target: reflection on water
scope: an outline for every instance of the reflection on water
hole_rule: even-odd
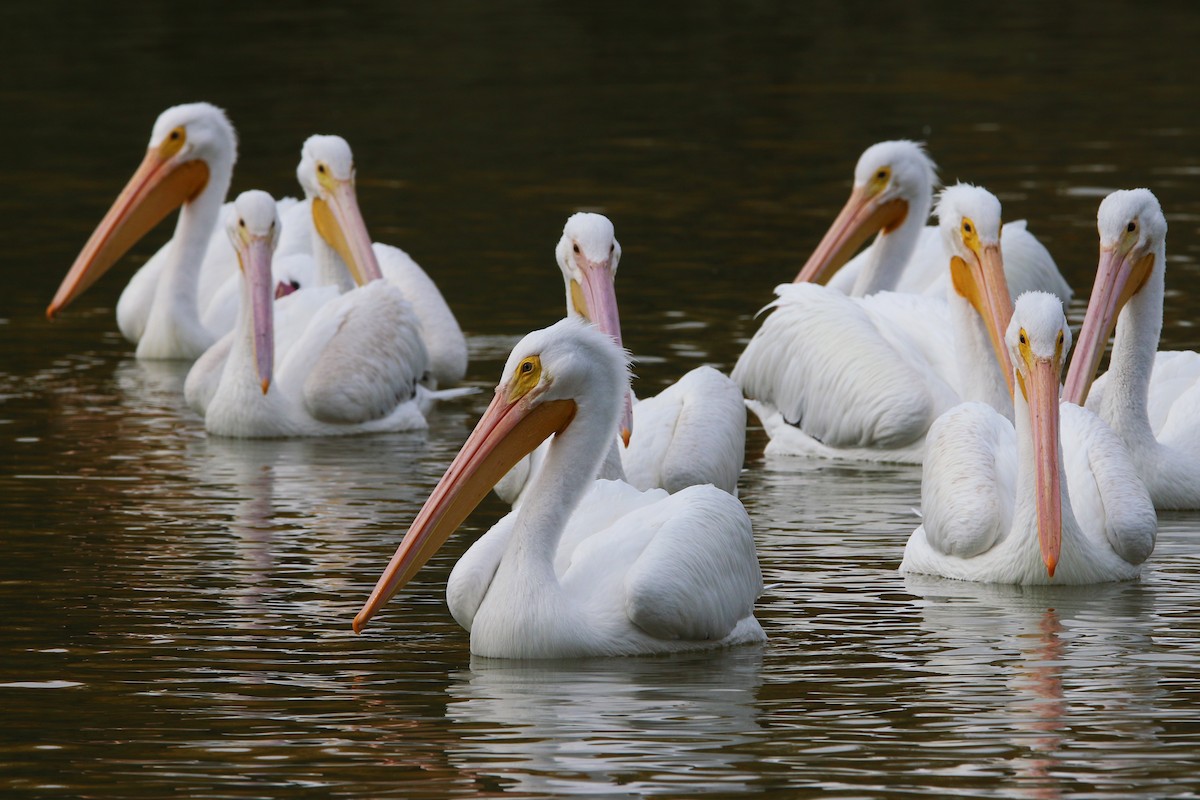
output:
[[[687,773],[690,793],[727,792],[747,789],[757,780],[757,769],[746,749],[759,732],[755,720],[756,691],[761,681],[762,656],[760,647],[747,647],[705,656],[533,664],[515,663],[473,657],[470,670],[452,674],[446,715],[459,733],[459,745],[451,751],[450,759],[472,773],[496,778],[506,791],[543,796],[574,794],[636,797],[679,790],[679,775]]]
[[[1157,550],[1137,583],[1079,589],[1011,589],[899,576],[895,569],[916,519],[921,471],[911,467],[814,463],[763,456],[764,434],[751,429],[740,491],[754,522],[767,589],[758,606],[768,645],[721,653],[597,663],[509,664],[474,659],[442,596],[451,564],[505,510],[491,497],[364,637],[348,625],[408,524],[482,411],[513,342],[562,313],[562,290],[552,251],[567,215],[584,206],[612,216],[624,251],[618,288],[625,341],[637,357],[638,394],[648,395],[702,362],[729,370],[777,282],[791,277],[844,200],[854,159],[868,143],[901,135],[926,139],[946,181],[974,180],[998,193],[1010,218],[1027,217],[1077,290],[1076,322],[1096,264],[1095,206],[1110,188],[1150,185],[1171,225],[1164,347],[1200,347],[1199,105],[1195,101],[1200,16],[1169,6],[1092,2],[991,4],[742,4],[558,6],[537,2],[253,7],[216,0],[203,8],[9,3],[0,13],[12,35],[0,54],[9,81],[0,144],[15,157],[1,174],[0,325],[0,605],[0,794],[35,797],[444,797],[589,795],[1108,798],[1193,796],[1200,767],[1200,513],[1163,514]],[[228,108],[241,136],[234,188],[293,193],[296,153],[310,132],[340,132],[355,146],[362,208],[375,238],[403,246],[434,275],[469,335],[473,396],[439,407],[427,432],[331,440],[243,442],[208,438],[180,395],[185,366],[137,363],[115,328],[112,308],[121,284],[155,244],[140,245],[54,325],[40,316],[57,283],[138,158],[151,120],[169,103],[208,98]]]

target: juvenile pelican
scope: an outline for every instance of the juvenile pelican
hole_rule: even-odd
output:
[[[670,496],[660,489],[642,493],[621,482],[595,481],[601,462],[615,437],[628,382],[628,363],[609,335],[570,317],[546,329],[528,334],[513,350],[491,404],[418,515],[353,625],[357,632],[417,572],[511,466],[548,436],[555,435],[542,469],[533,478],[522,503],[469,549],[452,572],[446,591],[452,615],[470,633],[472,654],[505,658],[542,658],[635,655],[702,649],[762,641],[765,635],[751,611],[762,586],[748,515],[736,498],[711,486],[694,486]]]
[[[940,417],[930,431],[922,482],[923,524],[909,537],[900,571],[984,582],[1026,584],[1081,584],[1134,579],[1155,545],[1157,522],[1152,504],[1120,439],[1096,416],[1076,406],[1059,402],[1059,380],[1064,356],[1070,345],[1070,333],[1058,297],[1040,292],[1020,296],[1005,335],[1018,388],[1015,397],[1015,425],[983,403],[963,403]],[[1060,436],[1060,411],[1067,435]],[[1065,454],[1068,485],[1063,484]]]
[[[1200,509],[1200,355],[1192,351],[1157,351],[1163,318],[1166,221],[1156,197],[1146,189],[1113,192],[1102,201],[1098,213],[1100,259],[1093,290],[1065,385],[1064,399],[1083,405],[1103,418],[1124,440],[1157,509]],[[1116,331],[1109,371],[1092,383],[1114,326]]]

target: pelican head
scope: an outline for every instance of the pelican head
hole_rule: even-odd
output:
[[[87,242],[64,279],[47,309],[47,317],[52,318],[89,287],[150,230],[172,211],[193,201],[210,187],[222,197],[226,191],[236,157],[236,135],[224,111],[208,103],[193,103],[168,108],[156,120],[145,157]]]
[[[356,284],[361,286],[381,276],[380,267],[371,245],[371,239],[358,205],[355,184],[356,173],[351,149],[344,138],[334,135],[312,135],[304,142],[296,176],[311,202],[315,228],[324,241],[337,252],[347,266]]]
[[[936,166],[918,142],[897,140],[878,143],[870,147],[861,155],[855,170],[854,185],[849,199],[795,279],[796,283],[807,282],[825,283],[839,267],[846,263],[866,240],[877,233],[886,235],[897,229],[915,212],[916,224],[922,225],[930,207],[933,188],[936,182]]]
[[[1121,310],[1147,283],[1153,272],[1165,270],[1165,242],[1167,223],[1156,197],[1147,189],[1114,191],[1102,201],[1097,214],[1100,249],[1098,268],[1076,351],[1072,358],[1064,390],[1064,399],[1079,404],[1084,404]]]
[[[615,388],[628,385],[628,360],[608,335],[578,319],[569,317],[548,328],[528,334],[512,351],[491,403],[419,513],[353,624],[356,633],[427,562],[508,470],[551,435],[557,434],[555,448],[570,442],[595,455],[597,471],[602,453],[600,442],[612,442],[620,413],[621,393]],[[552,480],[587,481],[595,475],[557,476]]]
[[[1059,298],[1046,292],[1027,292],[1018,298],[1007,330],[1006,339],[1018,386],[1028,410],[1036,473],[1036,514],[1041,554],[1049,575],[1053,578],[1060,555],[1062,530],[1062,498],[1059,447],[1059,400],[1060,378],[1064,357],[1071,345],[1071,335]]]
[[[621,347],[622,338],[615,291],[615,278],[621,254],[621,248],[615,237],[614,226],[608,218],[600,214],[581,212],[569,217],[564,227],[563,234],[556,248],[556,256],[565,284],[568,315],[580,317],[594,324],[611,337]],[[632,402],[627,394],[626,405],[621,427],[622,440],[628,445],[632,427]]]
[[[941,191],[936,209],[940,232],[946,249],[949,254],[952,288],[973,306],[984,322],[989,334],[997,360],[1000,364],[1012,393],[1012,366],[1003,338],[1012,315],[1013,306],[1004,270],[1000,239],[1002,226],[1000,201],[991,193],[983,188],[961,183]]]
[[[252,344],[257,371],[263,393],[267,393],[272,378],[273,366],[273,306],[272,255],[278,241],[280,226],[275,200],[267,192],[253,190],[241,193],[225,212],[225,230],[236,252],[244,286],[244,307],[249,308],[252,320]]]

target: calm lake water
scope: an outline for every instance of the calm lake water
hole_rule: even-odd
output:
[[[925,139],[945,181],[972,180],[997,192],[1010,219],[1026,217],[1076,288],[1076,325],[1096,267],[1095,207],[1110,189],[1150,186],[1170,221],[1166,348],[1200,348],[1200,13],[1189,4],[1061,3],[615,3],[578,7],[520,0],[514,3],[181,5],[36,3],[3,7],[0,186],[0,519],[4,520],[0,577],[0,793],[13,797],[469,797],[656,796],[1158,798],[1200,796],[1200,513],[1162,514],[1158,548],[1135,584],[1034,590],[904,578],[895,572],[919,502],[919,470],[764,458],[764,434],[752,426],[740,493],[753,519],[768,590],[756,610],[770,638],[766,646],[696,656],[524,664],[473,658],[443,599],[451,564],[504,510],[491,499],[362,637],[349,624],[410,521],[481,412],[513,342],[561,316],[563,296],[552,252],[567,215],[584,207],[609,214],[625,251],[617,290],[643,396],[703,362],[729,370],[777,283],[791,278],[844,200],[858,152],[881,138]],[[116,329],[112,307],[127,277],[170,233],[165,225],[53,325],[41,314],[74,256],[142,155],[153,119],[165,106],[201,98],[227,107],[242,139],[233,188],[292,193],[300,143],[312,132],[342,133],[355,148],[361,204],[375,238],[404,246],[438,281],[471,340],[469,382],[485,392],[439,409],[427,433],[341,440],[241,442],[210,439],[180,398],[185,365],[138,363]]]

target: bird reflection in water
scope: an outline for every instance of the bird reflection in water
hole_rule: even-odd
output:
[[[1060,798],[1081,789],[1073,779],[1075,761],[1103,756],[1109,769],[1141,772],[1149,767],[1119,753],[1145,753],[1160,748],[1159,727],[1141,703],[1157,694],[1158,671],[1144,655],[1155,648],[1152,633],[1153,594],[1141,583],[1040,587],[972,583],[916,575],[904,577],[906,589],[919,598],[914,603],[922,616],[921,625],[935,642],[923,665],[933,673],[924,678],[928,702],[935,703],[943,696],[955,699],[953,708],[935,708],[972,732],[968,735],[978,742],[1006,741],[1015,748],[990,761],[954,765],[953,771],[965,769],[1010,780],[1012,793],[1037,799]]]
[[[714,653],[660,658],[589,661],[516,662],[473,657],[469,669],[452,674],[446,716],[462,734],[451,758],[462,770],[502,780],[505,791],[523,795],[552,796],[580,792],[633,797],[680,788],[677,777],[663,782],[660,777],[690,773],[689,788],[709,781],[713,790],[736,791],[749,788],[756,772],[745,745],[760,734],[756,701],[762,678],[762,651],[758,648],[742,648]]]

